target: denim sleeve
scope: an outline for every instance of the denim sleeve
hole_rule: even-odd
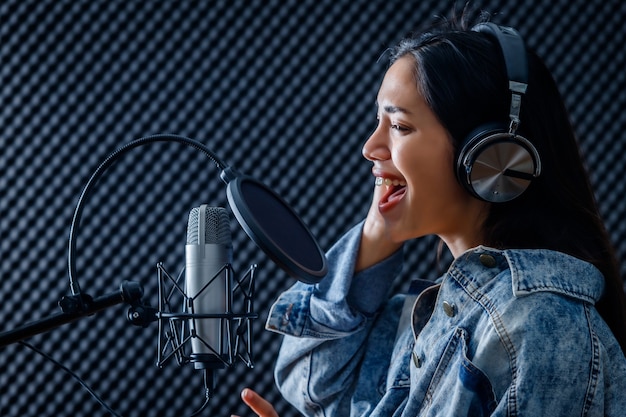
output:
[[[322,281],[314,286],[299,282],[280,295],[271,308],[266,327],[269,330],[287,335],[330,339],[345,336],[359,330],[381,307],[388,297],[389,290],[402,265],[402,251],[400,250],[381,262],[354,275],[354,268],[359,247],[363,222],[361,222],[344,235],[331,249],[327,255],[329,271]]]
[[[275,378],[282,395],[304,414],[329,413],[324,415],[349,415],[349,387],[355,383],[358,376],[358,367],[364,351],[364,343],[376,313],[384,304],[388,297],[389,290],[402,265],[402,250],[398,251],[383,261],[355,275],[354,268],[360,242],[363,223],[359,223],[343,236],[328,252],[329,272],[321,282],[315,285],[296,283],[293,287],[281,294],[272,307],[265,328],[285,335],[279,353],[275,369]]]

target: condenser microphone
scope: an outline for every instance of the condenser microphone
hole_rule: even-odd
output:
[[[225,208],[202,205],[191,209],[189,216],[187,233],[185,279],[186,294],[189,301],[187,308],[191,314],[197,315],[206,314],[224,314],[227,309],[227,292],[229,288],[225,280],[229,279],[226,265],[232,263],[232,240],[228,212]],[[214,369],[223,367],[224,361],[215,354],[226,355],[228,343],[222,320],[218,318],[204,319],[190,318],[189,322],[190,332],[198,337],[191,337],[191,361],[196,369]]]

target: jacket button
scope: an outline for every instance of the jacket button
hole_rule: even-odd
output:
[[[420,358],[416,353],[414,350],[412,353],[412,359],[414,364],[416,368],[420,368],[422,364],[422,362]]]
[[[494,257],[490,255],[486,254],[481,254],[479,257],[480,262],[485,266],[491,268],[495,266],[496,266],[496,261]]]
[[[456,307],[454,303],[451,303],[447,301],[443,301],[443,309],[446,315],[450,317],[454,317],[456,314]]]

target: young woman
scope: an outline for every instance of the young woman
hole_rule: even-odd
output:
[[[402,41],[392,53],[391,62],[378,93],[378,126],[363,147],[363,155],[371,162],[376,185],[368,217],[342,237],[328,253],[329,273],[318,285],[296,284],[278,298],[271,311],[266,328],[285,335],[274,374],[282,395],[305,415],[325,416],[578,415],[586,416],[623,415],[626,405],[626,320],[623,285],[608,234],[603,226],[568,116],[551,75],[537,55],[526,49],[514,30],[487,24],[471,27],[460,22]],[[402,264],[402,242],[430,234],[438,235],[455,258],[451,266],[437,282],[413,281],[410,294],[387,297],[389,289]],[[243,397],[259,415],[276,415],[270,404],[248,389]]]

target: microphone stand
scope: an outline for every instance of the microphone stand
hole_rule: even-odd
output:
[[[159,322],[158,358],[157,366],[162,367],[170,358],[175,357],[179,365],[195,361],[194,366],[205,371],[206,402],[193,415],[197,414],[206,407],[213,393],[214,383],[214,369],[225,366],[232,366],[237,359],[241,359],[250,369],[254,366],[252,358],[252,331],[251,320],[259,317],[253,310],[254,276],[256,265],[253,265],[233,289],[228,278],[226,299],[228,307],[224,314],[195,314],[193,306],[194,297],[189,297],[178,284],[178,280],[170,276],[160,262],[157,266],[159,270],[159,310],[142,304],[143,289],[140,284],[130,281],[123,281],[118,291],[94,299],[81,291],[76,278],[75,254],[76,250],[76,239],[84,202],[99,178],[119,157],[137,147],[158,142],[176,142],[190,146],[205,153],[222,172],[220,177],[228,185],[227,194],[233,212],[248,235],[277,263],[290,274],[299,276],[306,282],[317,282],[326,272],[326,260],[317,244],[306,227],[286,203],[267,188],[249,178],[240,176],[200,142],[179,135],[157,134],[132,141],[116,151],[103,161],[89,179],[80,196],[75,210],[70,229],[68,256],[69,280],[71,295],[62,297],[58,303],[62,312],[24,325],[15,329],[0,333],[0,348],[77,320],[121,303],[131,304],[126,318],[133,325],[144,327],[155,321]],[[304,240],[320,254],[320,260],[310,268],[303,266],[281,247],[276,247],[273,238],[265,236],[263,226],[264,218],[258,219],[250,213],[248,198],[256,199],[261,195],[267,197],[270,203],[263,208],[290,217],[294,226],[305,234]],[[225,335],[220,332],[219,351],[213,348],[192,329],[188,335],[185,322],[202,319],[218,319],[225,322]],[[192,338],[198,339],[218,358],[216,363],[205,363],[185,353],[184,344]],[[175,294],[183,297],[189,310],[181,313],[171,311],[170,298]],[[238,290],[243,297],[244,313],[233,313],[232,308],[232,293]],[[172,286],[166,295],[164,284],[167,278]],[[228,342],[227,352],[222,352],[224,339]],[[226,264],[227,278],[232,266]],[[244,354],[239,354],[240,346],[246,350]],[[243,189],[254,191],[249,194]],[[236,321],[238,326],[232,329]]]
[[[146,327],[149,322],[158,320],[157,311],[148,307],[141,306],[140,299],[143,294],[143,288],[137,283],[125,281],[121,284],[119,292],[112,293],[95,299],[86,294],[82,293],[76,279],[75,263],[76,237],[85,200],[100,177],[119,157],[133,149],[147,144],[159,142],[176,142],[190,146],[203,152],[221,169],[227,168],[226,164],[204,145],[192,139],[177,135],[163,134],[159,134],[141,138],[131,142],[116,151],[103,161],[92,175],[81,193],[75,210],[70,229],[68,258],[69,282],[72,295],[62,297],[58,303],[63,312],[27,324],[16,329],[0,333],[0,347],[4,346],[47,331],[86,316],[92,315],[108,307],[123,303],[129,303],[137,310],[129,313],[129,320],[134,324]]]
[[[86,294],[78,294],[62,297],[58,303],[62,312],[26,324],[18,328],[0,333],[0,348],[72,322],[84,317],[92,315],[109,307],[124,303],[129,304],[135,308],[134,312],[141,311],[144,315],[143,320],[153,321],[157,320],[155,309],[147,308],[141,305],[141,298],[143,294],[143,288],[139,283],[128,281],[123,281],[118,291],[94,298]],[[154,312],[154,320],[149,320],[150,314]]]

